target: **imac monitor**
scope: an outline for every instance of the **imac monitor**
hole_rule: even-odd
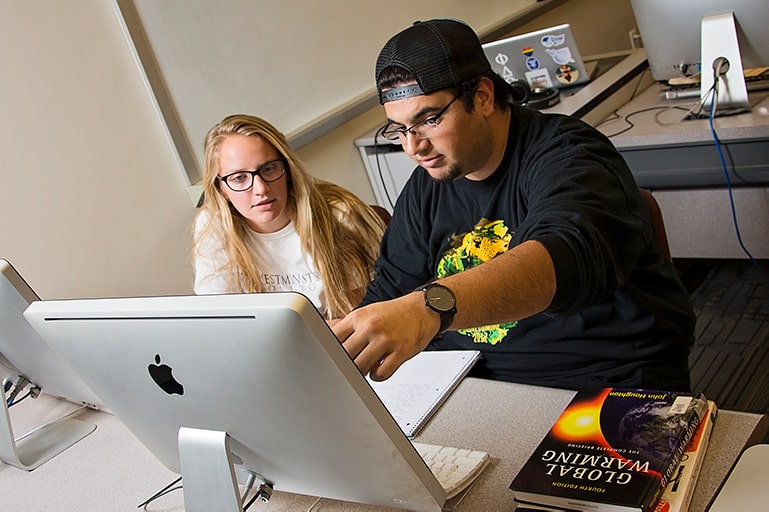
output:
[[[252,476],[264,486],[281,491],[412,510],[439,511],[447,498],[444,490],[307,297],[293,292],[275,293],[50,301],[34,302],[24,314],[40,335],[65,356],[120,420],[167,468],[182,474],[185,510],[211,510],[229,502],[232,510],[243,510],[237,484]]]
[[[23,314],[29,304],[40,299],[7,259],[0,259],[0,372],[4,381],[12,385],[19,383],[18,389],[12,388],[8,393],[20,392],[16,396],[17,401],[25,392],[42,392],[77,403],[98,407],[101,402],[65,361],[46,344],[24,318]],[[17,439],[14,435],[11,422],[8,399],[8,394],[3,399],[4,408],[0,413],[0,460],[23,469],[32,470],[94,430],[96,426],[73,418],[65,418],[46,424]]]
[[[647,55],[652,75],[656,80],[661,81],[700,75],[701,98],[705,107],[712,106],[723,114],[744,110],[749,106],[743,69],[769,66],[769,8],[764,1],[750,0],[630,0]]]

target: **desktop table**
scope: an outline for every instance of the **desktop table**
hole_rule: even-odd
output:
[[[179,476],[161,465],[132,435],[115,416],[107,413],[84,409],[76,413],[79,419],[96,423],[97,431],[33,471],[28,472],[0,463],[0,506],[2,510],[25,511],[119,511],[136,510],[137,505]],[[513,494],[508,488],[509,483],[572,397],[572,391],[466,378],[417,437],[417,441],[485,450],[491,455],[492,461],[456,508],[461,511],[498,510],[514,510]],[[769,430],[769,420],[766,416],[730,411],[720,411],[691,506],[693,512],[704,511],[743,449],[762,440]],[[381,511],[383,508],[290,494],[276,491],[269,503],[255,503],[250,510],[255,511]],[[72,410],[75,405],[42,395],[38,400],[26,400],[11,409],[11,419],[17,435]],[[183,494],[177,490],[151,503],[146,510],[170,512],[183,510]]]

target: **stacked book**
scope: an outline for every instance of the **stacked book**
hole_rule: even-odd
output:
[[[702,395],[665,391],[634,389],[605,388],[591,391],[579,391],[529,458],[511,484],[519,512],[533,510],[558,510],[604,512],[671,512],[687,510],[708,443],[717,407]]]

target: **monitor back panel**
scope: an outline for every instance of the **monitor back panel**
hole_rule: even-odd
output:
[[[446,494],[307,297],[291,292],[279,293],[38,302],[27,309],[27,318],[47,341],[67,357],[80,374],[132,432],[170,469],[180,472],[176,434],[180,426],[228,432],[237,469],[246,467],[273,482],[276,490],[410,509],[439,510]],[[164,392],[151,376],[150,367],[164,366],[177,383]]]

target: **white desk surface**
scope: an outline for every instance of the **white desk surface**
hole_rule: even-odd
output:
[[[97,424],[96,432],[30,473],[0,462],[0,508],[5,511],[120,511],[137,510],[136,506],[177,477],[158,462],[113,415],[84,409],[77,417]],[[513,510],[515,502],[507,486],[574,394],[569,391],[468,378],[463,381],[418,437],[417,441],[486,450],[493,460],[457,509],[467,511],[492,510]],[[769,429],[767,416],[720,410],[691,507],[692,512],[704,511],[744,447],[760,442]],[[16,435],[73,409],[74,405],[44,396],[36,400],[27,400],[10,409]],[[250,511],[293,511],[310,509],[316,498],[276,492],[268,504],[254,503]],[[149,505],[146,510],[168,512],[183,511],[182,491],[175,491]],[[374,511],[382,508],[323,500],[315,505],[313,511]]]
[[[684,120],[685,112],[699,104],[699,98],[665,100],[661,99],[661,92],[666,88],[662,84],[654,83],[617,110],[617,118],[610,116],[596,127],[609,137],[618,149],[665,146],[681,144],[712,143],[712,135],[708,119]],[[713,125],[722,141],[762,139],[769,139],[769,91],[757,91],[749,93],[751,111],[742,115],[715,117]],[[625,116],[631,116],[633,127],[624,132],[628,125]],[[618,136],[611,135],[623,131]]]

